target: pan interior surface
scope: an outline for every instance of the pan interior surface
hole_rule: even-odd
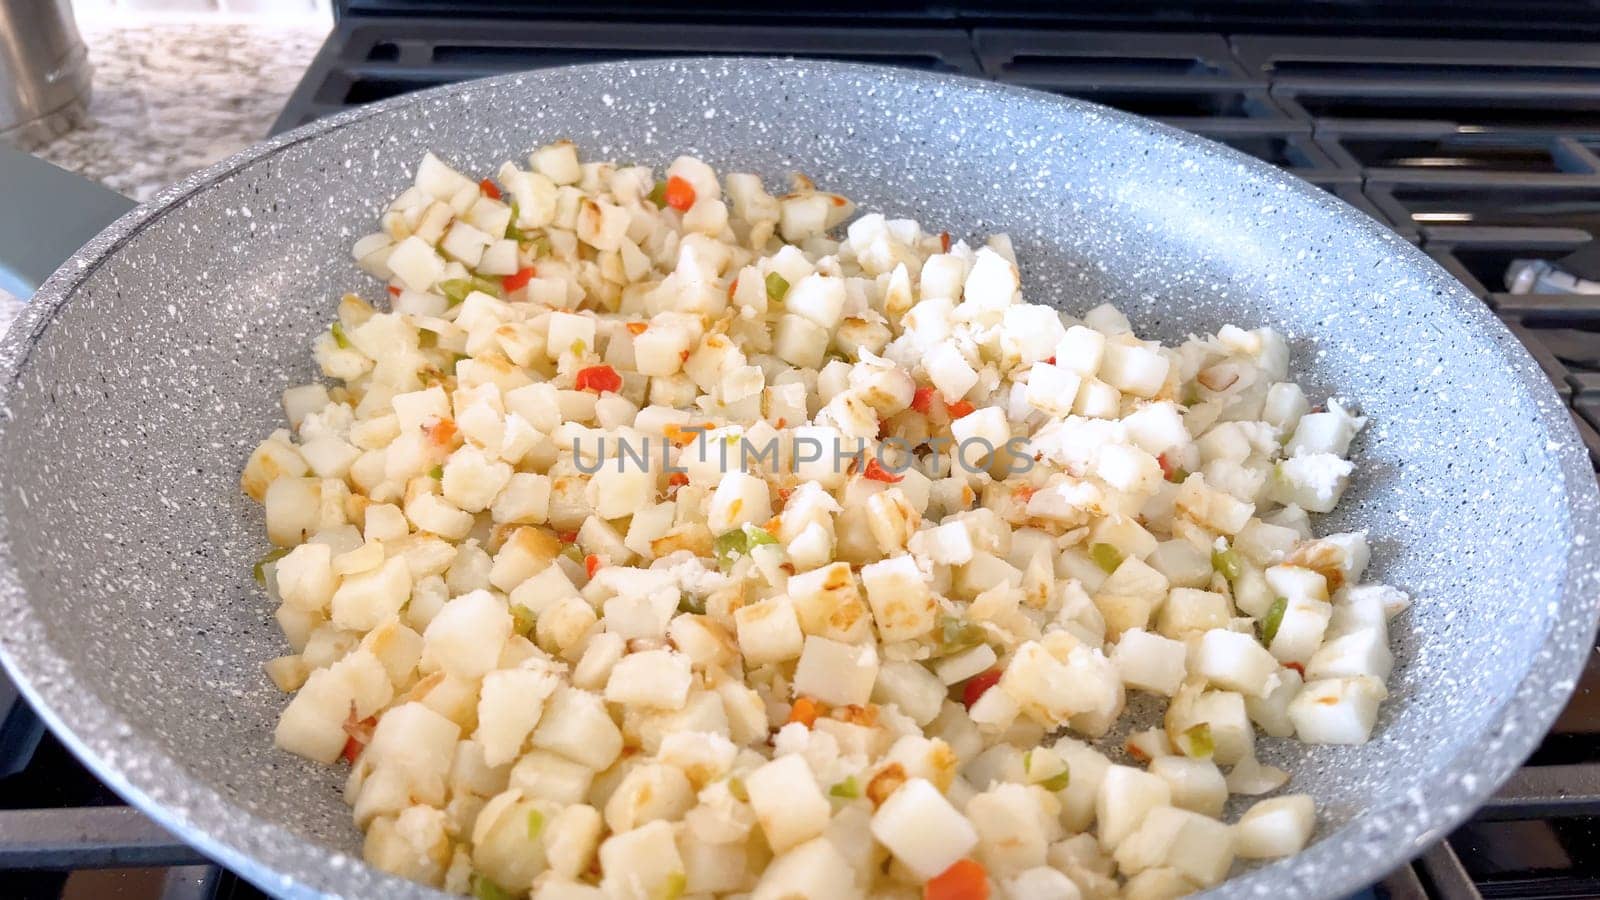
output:
[[[14,672],[114,785],[161,811],[165,821],[276,893],[396,896],[417,889],[359,865],[359,838],[339,793],[343,775],[273,749],[271,733],[284,700],[261,670],[264,660],[288,652],[250,566],[267,548],[259,508],[238,491],[238,475],[251,448],[283,422],[279,392],[315,377],[309,349],[345,290],[378,299],[382,287],[356,270],[348,253],[428,149],[468,172],[486,173],[546,141],[571,137],[586,157],[663,166],[680,153],[696,154],[722,171],[758,171],[774,189],[796,170],[872,209],[966,237],[1009,232],[1022,265],[1024,297],[1078,313],[1111,300],[1142,333],[1170,341],[1227,324],[1274,326],[1290,338],[1293,371],[1312,394],[1352,398],[1373,421],[1356,445],[1357,477],[1340,510],[1317,524],[1318,532],[1370,528],[1374,578],[1411,592],[1415,605],[1392,625],[1397,666],[1374,740],[1362,747],[1313,747],[1258,737],[1263,753],[1318,799],[1321,830],[1312,850],[1223,886],[1224,893],[1319,895],[1356,888],[1436,839],[1523,758],[1562,704],[1594,629],[1594,484],[1585,458],[1545,377],[1479,303],[1410,246],[1330,199],[1233,152],[1099,107],[966,81],[833,64],[720,60],[618,64],[524,74],[403,99],[251,152],[172,192],[173,207],[132,213],[54,278],[4,345],[10,383],[0,427],[3,645]]]

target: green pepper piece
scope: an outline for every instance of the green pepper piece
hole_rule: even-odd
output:
[[[1095,543],[1090,545],[1089,552],[1090,557],[1101,569],[1109,574],[1115,571],[1121,565],[1125,558],[1125,554],[1111,543]]]
[[[256,582],[265,588],[266,582],[265,566],[281,559],[291,552],[290,548],[274,548],[258,560],[253,567],[253,575]]]
[[[537,809],[533,809],[529,811],[528,820],[528,836],[530,840],[537,840],[541,833],[545,823],[544,815]]]
[[[330,331],[337,347],[344,349],[349,349],[352,345],[345,332],[341,323],[336,321],[330,327]]]
[[[648,195],[648,199],[658,207],[662,207],[666,205],[666,190],[667,184],[665,180],[657,181]]]
[[[1209,758],[1213,755],[1215,747],[1209,723],[1202,722],[1187,729],[1181,734],[1185,755],[1195,758]]]
[[[849,776],[844,780],[832,786],[829,791],[830,796],[846,799],[855,799],[861,796],[859,784],[854,776]]]
[[[765,277],[765,288],[770,301],[781,301],[786,295],[790,287],[789,283],[780,273],[772,272]]]
[[[469,886],[472,896],[477,900],[513,900],[512,895],[493,881],[478,873],[474,873],[469,880]]]
[[[1261,640],[1264,646],[1270,646],[1278,631],[1287,607],[1287,599],[1279,596],[1273,602],[1263,618]]]
[[[1242,563],[1237,553],[1232,548],[1219,550],[1213,549],[1211,560],[1214,571],[1223,575],[1225,579],[1231,583],[1239,578],[1242,573]]]

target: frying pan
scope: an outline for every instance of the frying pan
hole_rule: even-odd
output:
[[[1113,300],[1143,332],[1171,341],[1232,322],[1282,330],[1308,393],[1354,398],[1374,421],[1357,443],[1355,486],[1318,530],[1371,529],[1374,578],[1406,588],[1417,600],[1394,627],[1398,666],[1373,741],[1361,747],[1312,747],[1262,738],[1263,754],[1318,799],[1320,836],[1303,854],[1249,871],[1217,890],[1218,896],[1338,896],[1373,881],[1447,834],[1525,758],[1564,703],[1595,635],[1597,483],[1566,411],[1538,367],[1483,305],[1412,246],[1322,192],[1222,146],[1091,104],[971,80],[857,65],[745,59],[696,59],[557,68],[422,92],[334,117],[258,145],[178,184],[101,231],[48,278],[0,347],[0,643],[8,671],[62,740],[114,789],[204,852],[278,896],[423,897],[433,892],[367,868],[339,790],[343,775],[273,749],[270,730],[284,702],[260,668],[285,647],[249,567],[267,549],[259,509],[236,486],[247,452],[282,421],[278,392],[315,377],[308,348],[343,291],[383,294],[352,265],[348,252],[426,149],[479,173],[553,138],[572,137],[590,157],[663,165],[681,152],[778,181],[798,170],[872,208],[966,236],[1006,230],[1018,247],[1027,298],[1077,312]],[[31,235],[72,235],[77,200],[45,174],[4,178],[1,215]]]

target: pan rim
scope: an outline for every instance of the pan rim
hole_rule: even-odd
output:
[[[1492,752],[1465,745],[1441,767],[1430,796],[1384,798],[1301,853],[1233,878],[1206,896],[1276,893],[1287,896],[1337,895],[1360,889],[1395,866],[1404,864],[1469,817],[1532,751],[1569,697],[1594,639],[1600,587],[1600,493],[1586,452],[1547,376],[1507,328],[1473,295],[1408,242],[1322,191],[1253,157],[1168,126],[1092,103],[970,77],[857,63],[717,55],[599,63],[514,73],[415,92],[331,116],[254,145],[176,183],[115,221],[66,261],[41,287],[0,344],[0,422],[0,436],[9,426],[8,403],[26,370],[33,347],[86,277],[144,228],[229,176],[303,143],[396,109],[510,84],[535,92],[544,77],[598,77],[615,70],[678,71],[700,67],[752,68],[927,85],[1092,113],[1109,126],[1242,167],[1240,177],[1277,188],[1364,240],[1382,246],[1433,288],[1441,306],[1466,316],[1527,391],[1563,480],[1567,502],[1568,550],[1557,612],[1536,658],[1491,718],[1483,734],[1500,738]],[[156,740],[145,736],[89,688],[80,686],[69,660],[55,651],[30,602],[12,560],[9,524],[0,524],[0,620],[9,625],[0,641],[0,663],[59,739],[100,778],[157,822],[266,890],[286,896],[451,896],[368,867],[357,857],[310,841],[231,802],[222,791],[191,779],[176,792],[158,774],[181,768]],[[1374,845],[1361,859],[1378,871],[1351,864],[1350,846],[1355,840]],[[130,772],[120,759],[138,760]]]

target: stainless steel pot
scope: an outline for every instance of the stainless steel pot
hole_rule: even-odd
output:
[[[69,0],[0,0],[0,139],[25,147],[37,146],[80,123],[87,110],[91,72],[86,49],[78,33]]]
[[[1375,423],[1358,442],[1359,480],[1324,529],[1371,528],[1376,577],[1409,589],[1418,600],[1395,629],[1399,663],[1374,741],[1362,747],[1310,747],[1263,738],[1265,754],[1320,800],[1320,838],[1301,855],[1241,874],[1218,896],[1342,896],[1416,854],[1460,822],[1525,758],[1561,707],[1594,640],[1600,536],[1595,478],[1566,411],[1537,366],[1485,307],[1416,249],[1320,191],[1221,146],[1094,105],[963,79],[843,64],[717,58],[549,69],[411,95],[314,124],[246,151],[169,189],[74,251],[0,345],[0,642],[8,669],[67,744],[118,791],[215,858],[280,896],[401,897],[429,892],[367,868],[337,789],[342,775],[273,750],[270,729],[283,702],[260,668],[284,647],[248,569],[266,547],[258,510],[236,487],[249,448],[281,422],[278,390],[313,376],[308,347],[343,290],[382,294],[350,264],[348,249],[429,148],[474,172],[563,136],[597,156],[662,165],[682,151],[778,180],[797,169],[876,208],[961,234],[1005,230],[1016,240],[1028,298],[1078,310],[1113,299],[1141,329],[1168,340],[1231,322],[1273,325],[1287,334],[1308,389],[1356,398]],[[74,208],[64,202],[31,213],[39,223]]]

